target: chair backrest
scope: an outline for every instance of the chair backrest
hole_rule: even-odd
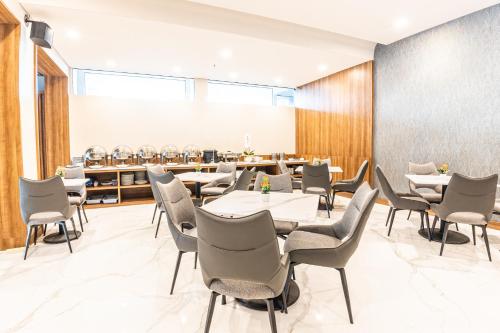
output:
[[[64,178],[69,179],[84,179],[85,177],[85,175],[84,170],[82,166],[73,166],[69,167],[66,167],[64,170]]]
[[[369,164],[368,160],[364,160],[360,167],[359,168],[356,175],[353,179],[355,184],[357,184],[357,186],[360,186],[363,182],[365,175],[368,169]]]
[[[153,168],[147,168],[147,172],[150,183],[152,190],[153,195],[158,207],[162,204],[162,200],[161,196],[158,190],[157,183],[163,184],[167,184],[171,182],[175,177],[173,173],[170,171],[166,173],[163,172],[163,168],[162,167],[162,172],[160,173],[155,172]]]
[[[20,200],[20,207],[22,218],[24,223],[28,223],[31,215],[36,213],[47,212],[58,212],[65,216],[68,216],[70,206],[64,184],[62,180],[58,175],[45,180],[32,180],[21,177],[19,178]]]
[[[254,186],[254,191],[261,191],[261,184],[263,177],[267,176],[269,180],[270,187],[271,187],[270,191],[273,192],[292,193],[293,191],[291,178],[289,174],[275,175],[268,175],[263,172],[258,172],[256,178]]]
[[[432,162],[428,162],[423,164],[419,164],[411,162],[409,162],[408,170],[409,174],[422,175],[438,175],[437,169],[436,165]],[[418,188],[429,188],[434,189],[437,187],[435,186],[421,185],[417,185],[410,181],[409,182],[409,186],[411,190],[415,190]]]
[[[216,280],[222,280],[226,279],[250,282],[266,286],[274,290],[278,289],[280,283],[277,274],[280,270],[280,253],[273,220],[269,211],[265,210],[242,218],[225,218],[207,212],[201,208],[197,208],[196,211],[199,259],[205,285],[210,288],[211,283]]]
[[[223,162],[219,162],[217,167],[216,172],[221,173],[229,173],[232,175],[232,179],[233,181],[236,177],[236,170],[237,164],[234,162],[229,162],[227,163]]]
[[[358,246],[369,217],[378,195],[378,189],[372,189],[365,181],[357,190],[354,194],[343,216],[339,222],[333,224],[333,228],[336,236],[342,240],[342,244],[339,248],[340,251],[338,260],[341,261],[341,265],[343,268]]]
[[[253,177],[253,173],[248,170],[245,167],[242,172],[233,186],[232,190],[238,190],[247,191]]]
[[[331,189],[330,177],[328,165],[326,163],[317,165],[304,164],[303,168],[302,187],[302,191],[304,191],[308,188],[313,187],[317,187],[324,188],[327,193],[330,193]]]
[[[454,173],[451,178],[446,191],[442,202],[440,206],[446,211],[445,216],[455,212],[472,212],[482,214],[489,220],[491,218],[495,203],[496,189],[498,178],[497,174],[482,178],[475,178],[469,177],[456,173]]]
[[[146,167],[149,175],[149,171],[153,172],[157,174],[161,174],[165,173],[165,170],[162,165],[158,164],[154,164],[156,165]]]
[[[382,192],[386,197],[393,205],[397,205],[399,202],[399,198],[395,191],[393,189],[383,172],[379,165],[377,165],[375,169],[376,174],[380,184]]]
[[[288,167],[285,162],[284,160],[281,160],[277,161],[278,168],[279,166],[280,174],[282,174],[289,173],[289,171]]]
[[[156,183],[159,193],[162,199],[162,203],[167,212],[167,214],[171,222],[179,229],[185,223],[196,226],[195,209],[194,205],[188,193],[184,184],[179,179],[174,177],[175,178],[166,184]]]

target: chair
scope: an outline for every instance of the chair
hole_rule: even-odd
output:
[[[149,166],[147,167],[147,171],[149,171],[153,172],[157,174],[161,174],[165,173],[165,170],[162,165],[158,164],[154,164],[156,165]],[[148,173],[149,175],[149,172]]]
[[[410,193],[413,195],[422,197],[431,203],[437,203],[441,202],[442,196],[442,190],[441,186],[435,186],[417,185],[410,181],[409,182]],[[420,164],[409,162],[408,170],[409,174],[422,175],[438,175],[437,168],[435,164],[431,162]],[[410,211],[407,219],[409,219],[412,211]]]
[[[243,191],[248,191],[250,184],[254,174],[247,169],[245,167],[241,173],[240,175],[234,184],[228,187],[219,187],[220,191],[220,194],[216,196],[214,195],[208,198],[203,200],[203,204],[206,204],[217,199],[217,198],[221,196],[229,193],[236,190]]]
[[[227,163],[223,162],[219,162],[215,173],[228,173],[228,176],[211,182],[202,186],[201,189],[201,199],[207,196],[217,196],[221,195],[225,188],[227,188],[233,184],[236,178],[236,170],[237,164],[234,162]]]
[[[195,214],[195,207],[182,182],[177,178],[175,178],[167,184],[156,183],[160,195],[162,199],[162,205],[165,209],[167,213],[167,220],[169,228],[175,243],[178,249],[178,255],[170,292],[171,295],[174,289],[177,276],[183,253],[195,252],[195,262],[194,267],[196,270],[197,256],[196,219]],[[184,231],[187,224],[191,229]]]
[[[198,248],[203,280],[208,289],[212,291],[206,320],[205,333],[209,332],[216,299],[219,295],[228,296],[243,299],[262,299],[266,301],[272,332],[277,333],[274,309],[273,299],[279,296],[285,297],[283,292],[289,271],[289,261],[287,255],[281,256],[271,215],[269,211],[262,211],[252,215],[240,218],[224,218],[205,211],[201,208],[196,208],[196,217],[198,232]]]
[[[292,267],[299,264],[306,264],[325,267],[334,268],[339,271],[342,283],[347,308],[351,325],[353,323],[353,319],[345,271],[345,267],[357,248],[369,216],[377,198],[378,190],[372,188],[365,182],[358,189],[349,203],[343,216],[340,220],[330,225],[307,225],[301,226],[291,233],[285,243],[284,247],[284,251],[290,255],[290,261]]]
[[[336,181],[332,187],[332,191],[333,190],[331,203],[333,208],[334,204],[334,201],[336,193],[344,192],[347,193],[355,193],[363,181],[368,168],[369,163],[366,159],[360,166],[356,175],[354,178],[341,180]]]
[[[162,202],[162,198],[160,194],[158,189],[157,184],[167,184],[171,182],[175,178],[174,174],[170,171],[166,173],[165,172],[159,173],[154,172],[151,168],[147,168],[148,178],[150,182],[153,195],[156,203],[155,206],[153,218],[151,223],[154,223],[155,216],[158,209],[160,210],[155,234],[155,238],[157,238],[160,223],[162,215],[165,211]]]
[[[488,238],[486,230],[488,222],[491,218],[495,203],[496,188],[498,180],[497,174],[482,178],[472,178],[454,172],[451,178],[446,190],[443,200],[440,204],[432,204],[431,208],[436,214],[433,224],[434,226],[438,218],[444,223],[443,228],[442,242],[440,252],[440,256],[442,255],[447,236],[449,225],[452,223],[457,223],[468,224],[472,226],[474,245],[476,245],[475,228],[476,226],[482,229],[489,259],[491,262],[491,257]]]
[[[279,160],[277,162],[280,172],[280,174],[289,174],[291,178],[292,182],[292,188],[295,189],[301,189],[302,187],[302,181],[299,179],[292,176],[289,171],[288,167],[285,162],[284,160]]]
[[[83,231],[83,225],[82,221],[81,212],[82,211],[87,224],[88,220],[85,210],[84,205],[86,201],[87,195],[86,185],[67,189],[68,197],[70,204],[76,206],[82,233]],[[66,167],[64,171],[64,177],[67,179],[85,179],[84,171],[82,166],[73,166],[69,167]]]
[[[331,185],[329,177],[329,173],[328,164],[324,163],[319,165],[314,165],[304,164],[303,168],[302,189],[303,193],[320,195],[320,196],[325,198],[328,215],[330,218],[330,203]]]
[[[270,192],[293,193],[292,184],[291,179],[288,174],[276,175],[268,175],[263,172],[258,172],[256,178],[254,185],[254,191],[261,191],[261,184],[263,177],[267,176],[269,180],[270,186]],[[284,239],[290,233],[298,226],[298,222],[282,221],[274,221],[275,228],[277,233],[279,237]]]
[[[390,202],[390,208],[386,223],[386,227],[390,220],[390,223],[388,233],[388,237],[390,236],[396,212],[402,210],[408,210],[417,211],[420,213],[421,221],[421,229],[423,229],[424,223],[424,216],[427,225],[428,239],[432,240],[431,230],[429,222],[428,212],[427,211],[430,207],[430,205],[424,198],[411,196],[406,196],[403,194],[397,194],[393,189],[383,172],[378,164],[375,171],[380,184],[381,189],[383,193]]]
[[[26,260],[28,250],[33,229],[35,229],[34,238],[34,244],[36,245],[38,227],[53,223],[60,225],[64,232],[70,252],[72,254],[72,249],[66,226],[66,221],[70,218],[77,236],[73,216],[76,210],[76,206],[70,205],[62,179],[58,175],[45,180],[32,180],[21,177],[19,178],[20,200],[20,207],[22,219],[27,227],[27,235],[25,245],[24,260]]]

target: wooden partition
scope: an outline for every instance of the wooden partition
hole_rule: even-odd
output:
[[[19,208],[19,200],[18,179],[23,173],[21,142],[19,87],[19,52],[20,24],[0,0],[0,97],[0,218],[0,250],[23,245],[26,232],[20,217]]]
[[[296,94],[296,154],[311,160],[315,157],[325,158],[331,157],[333,165],[340,166],[344,170],[344,174],[335,174],[335,179],[349,178],[354,177],[360,165],[366,158],[370,163],[370,170],[372,166],[372,130],[373,108],[373,62],[370,61],[307,84],[298,88]],[[367,172],[367,179],[371,180],[371,172]]]

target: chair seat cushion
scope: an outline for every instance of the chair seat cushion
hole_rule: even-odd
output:
[[[447,216],[445,220],[448,222],[459,223],[474,225],[487,225],[488,222],[486,218],[483,214],[471,212],[456,212]]]
[[[79,206],[84,203],[84,198],[81,196],[68,196],[68,198],[70,205],[75,205]]]
[[[339,181],[332,185],[333,190],[337,192],[352,192],[356,191],[356,183],[352,182],[345,182]]]
[[[204,195],[222,195],[227,188],[228,187],[210,187],[206,188],[202,188],[201,190],[201,194]]]
[[[327,193],[325,189],[320,187],[307,187],[304,191],[304,193],[309,194],[326,195],[327,195]]]
[[[274,224],[275,228],[278,235],[287,235],[289,234],[297,228],[298,224],[297,222],[281,221],[276,221],[275,219]]]
[[[342,241],[335,237],[317,233],[302,231],[295,231],[290,234],[285,243],[284,250],[286,252],[290,252],[304,250],[334,248],[338,247]]]
[[[209,289],[214,291],[222,295],[245,299],[265,299],[277,297],[272,290],[268,287],[262,284],[246,281],[226,279],[220,280],[218,279],[213,281],[210,285]]]
[[[51,223],[55,223],[65,221],[69,218],[66,217],[62,214],[58,212],[39,212],[41,213],[36,213],[31,215],[28,222],[29,225],[41,225]],[[70,206],[69,215],[70,216],[72,216],[76,211],[76,206]]]
[[[428,201],[428,202],[435,203],[440,203],[442,200],[442,194],[440,193],[435,193],[437,192],[432,193],[428,192],[428,193],[423,192],[425,193],[419,193],[421,197]]]
[[[421,211],[426,210],[430,208],[430,203],[423,198],[419,197],[402,197],[399,199],[401,199],[397,208],[400,209],[405,209],[417,211]]]

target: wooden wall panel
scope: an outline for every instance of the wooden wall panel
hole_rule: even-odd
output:
[[[13,24],[0,24],[0,153],[0,249],[5,249],[23,245],[26,236],[25,227],[21,220],[19,206],[19,198],[18,179],[23,173],[20,118],[19,85],[19,50],[20,26],[0,1],[0,22]]]
[[[345,173],[335,175],[335,179],[350,178],[355,175],[360,165],[365,159],[372,163],[372,130],[373,108],[373,62],[370,61],[307,84],[298,88],[296,92],[296,154],[311,159],[315,157],[325,158],[331,157],[333,165],[341,166]],[[367,172],[367,179],[371,180],[371,172]]]

